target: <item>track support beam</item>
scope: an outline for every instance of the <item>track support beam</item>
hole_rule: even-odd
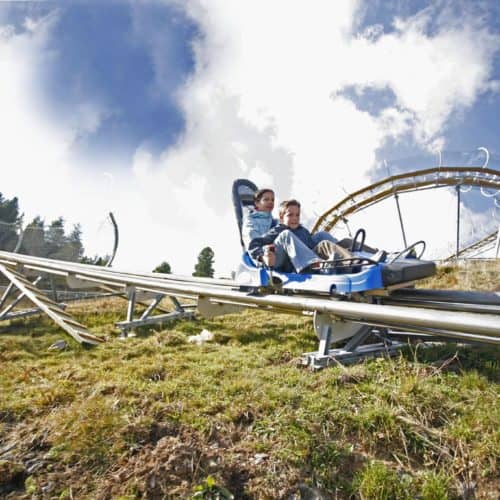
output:
[[[175,311],[164,314],[151,315],[154,310],[158,307],[161,301],[166,295],[158,293],[138,319],[134,319],[134,312],[136,304],[136,291],[135,287],[128,287],[127,294],[128,298],[127,315],[127,319],[115,324],[121,331],[121,338],[126,338],[133,335],[133,330],[138,327],[149,325],[160,324],[170,321],[180,319],[192,319],[196,305],[189,305],[181,304],[177,298],[173,296],[169,297],[175,307]]]
[[[7,266],[0,264],[0,271],[20,292],[18,296],[14,301],[14,305],[25,297],[35,304],[39,309],[45,313],[57,324],[77,341],[83,343],[94,345],[104,342],[104,339],[93,334],[83,325],[77,322],[71,315],[66,312],[55,302],[48,297],[23,275]],[[12,308],[9,304],[2,313],[5,317]]]

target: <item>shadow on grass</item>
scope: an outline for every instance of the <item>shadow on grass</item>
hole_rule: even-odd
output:
[[[234,322],[221,320],[206,320],[202,318],[195,318],[190,320],[182,319],[170,321],[161,325],[151,325],[135,329],[136,335],[141,338],[148,338],[166,330],[173,330],[191,335],[198,335],[201,331],[205,329],[215,334],[215,341],[220,344],[226,344],[230,342],[236,342],[243,346],[254,344],[286,344],[288,348],[310,348],[310,342],[315,336],[310,332],[290,327],[288,323],[281,324],[246,326],[235,325]]]
[[[419,362],[442,366],[445,371],[466,372],[475,371],[489,380],[496,383],[500,382],[500,346],[492,345],[482,345],[476,344],[464,345],[451,342],[444,344],[438,344],[427,347],[419,346],[416,350],[415,346],[403,350],[403,354],[405,358],[411,361],[417,359]]]
[[[159,334],[159,333],[167,331],[173,331],[182,332],[191,335],[197,335],[204,329],[214,332],[226,329],[221,325],[211,323],[197,318],[191,319],[182,318],[180,319],[175,319],[156,324],[153,324],[135,328],[133,330],[136,336],[140,338],[149,338]]]
[[[242,345],[259,344],[286,344],[287,348],[294,350],[306,349],[311,348],[311,341],[315,341],[314,335],[310,332],[295,330],[292,331],[287,325],[279,326],[273,325],[273,328],[263,328],[259,330],[253,329],[240,332],[233,336],[236,341]]]
[[[43,334],[43,332],[47,330],[47,325],[51,323],[42,316],[43,313],[26,318],[13,319],[8,323],[0,326],[0,335],[6,334],[14,336],[38,336]]]

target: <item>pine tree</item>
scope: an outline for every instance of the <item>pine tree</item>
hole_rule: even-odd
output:
[[[213,277],[214,273],[213,265],[214,261],[214,254],[213,250],[209,247],[204,247],[198,256],[198,261],[195,266],[195,270],[191,275],[198,277]]]
[[[165,261],[162,262],[162,263],[153,270],[153,272],[167,274],[171,274],[171,267],[169,263]]]
[[[40,216],[36,216],[25,228],[21,248],[21,252],[30,255],[40,257],[46,257],[45,228],[44,220]]]
[[[81,239],[82,233],[80,224],[76,224],[73,228],[72,232],[68,236],[66,245],[68,250],[68,260],[75,262],[80,261],[83,256],[84,252],[83,245]]]
[[[93,257],[85,256],[85,255],[80,258],[79,262],[81,263],[94,265],[99,266],[105,266],[108,262],[110,258],[110,255],[98,256],[100,255],[94,255]]]
[[[0,249],[10,251],[14,249],[18,240],[18,233],[21,227],[22,221],[22,215],[19,215],[18,197],[15,197],[10,200],[4,198],[0,192]]]
[[[60,217],[54,220],[46,230],[45,234],[46,250],[46,254],[48,258],[67,260],[67,247],[66,249],[67,239],[64,230],[64,219]]]

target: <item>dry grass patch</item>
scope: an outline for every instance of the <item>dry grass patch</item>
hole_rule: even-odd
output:
[[[457,263],[452,262],[439,265],[435,276],[419,281],[417,287],[422,288],[450,289],[463,290],[486,291],[500,291],[500,259],[495,260],[481,261],[468,260]]]

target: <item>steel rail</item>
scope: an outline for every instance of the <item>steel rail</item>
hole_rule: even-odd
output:
[[[22,254],[15,254],[18,258],[17,263],[23,264],[19,258],[28,257],[30,263],[29,268],[37,271],[36,262],[46,266],[51,264],[55,265],[54,269],[58,268],[59,264],[63,263],[67,265],[71,265],[75,270],[83,270],[91,268],[96,269],[106,269],[119,273],[123,275],[132,276],[148,277],[156,279],[164,279],[168,281],[172,281],[182,283],[204,283],[210,285],[214,285],[231,287],[238,286],[238,283],[230,279],[219,279],[213,278],[195,277],[176,274],[169,274],[150,272],[129,271],[114,267],[112,268],[103,266],[99,266],[68,261],[64,261],[42,257],[30,256]],[[6,252],[0,251],[0,261],[3,255],[13,255],[15,252]],[[8,256],[3,258],[8,262]],[[61,276],[65,273],[59,273]]]
[[[429,309],[476,313],[477,314],[487,314],[500,315],[500,307],[488,305],[470,304],[431,301],[407,300],[389,297],[387,297],[381,300],[381,302],[386,305],[398,305],[410,307]]]
[[[450,331],[441,330],[433,328],[421,327],[416,328],[411,325],[396,325],[388,323],[382,324],[377,324],[373,323],[371,326],[387,328],[390,330],[391,334],[399,329],[403,328],[404,331],[408,333],[414,332],[420,334],[431,335],[441,337],[446,337],[467,342],[472,342],[476,341],[485,343],[496,344],[500,343],[499,337],[493,337]]]
[[[26,268],[32,267],[48,273],[63,273],[72,274],[79,279],[125,287],[132,286],[142,290],[169,295],[183,294],[192,298],[206,297],[216,302],[228,301],[246,307],[262,307],[273,310],[277,309],[286,312],[319,311],[341,319],[367,324],[386,325],[426,329],[441,330],[451,334],[455,332],[490,337],[494,343],[500,342],[500,316],[438,310],[440,311],[392,305],[371,304],[324,298],[313,298],[300,296],[264,295],[251,295],[224,286],[192,283],[182,283],[173,279],[125,274],[112,269],[60,261],[53,261],[0,251],[0,261],[11,265],[22,265]]]
[[[400,289],[393,292],[393,297],[399,297],[411,300],[432,300],[468,304],[474,304],[500,306],[500,292],[475,292],[456,290],[413,289]]]
[[[449,290],[407,289],[400,289],[394,291],[390,296],[379,296],[378,299],[382,304],[388,304],[403,305],[413,307],[431,308],[436,310],[440,309],[467,312],[493,314],[500,315],[500,293],[494,292],[473,292]]]

